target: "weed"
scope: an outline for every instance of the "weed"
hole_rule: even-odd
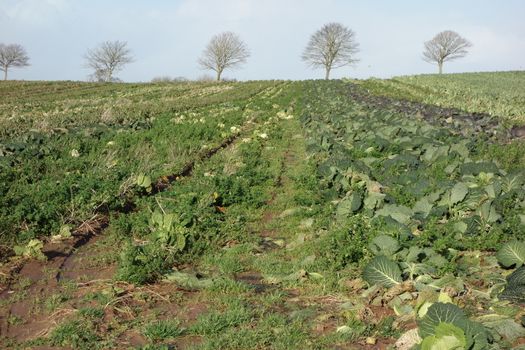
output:
[[[149,323],[145,326],[143,333],[149,340],[153,342],[157,342],[169,339],[175,338],[183,334],[184,329],[180,327],[179,321],[175,320],[160,320]]]

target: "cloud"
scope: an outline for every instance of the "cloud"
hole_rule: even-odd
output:
[[[209,0],[184,0],[178,8],[177,15],[181,17],[195,19],[203,21],[237,21],[244,20],[253,16],[254,14],[254,5],[255,1],[249,0],[227,0],[223,1]]]
[[[52,23],[56,16],[62,15],[69,7],[69,0],[4,0],[0,2],[1,12],[3,16],[13,21],[31,25],[36,25]]]

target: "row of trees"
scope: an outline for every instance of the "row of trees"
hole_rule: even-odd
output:
[[[359,45],[357,41],[355,32],[339,23],[328,23],[312,35],[302,55],[302,60],[313,68],[323,68],[325,72],[325,78],[329,79],[331,71],[341,67],[355,64],[359,60],[355,57],[359,51]],[[225,32],[212,37],[198,62],[201,68],[214,71],[219,82],[222,78],[223,72],[227,69],[239,68],[251,56],[248,47],[235,33]],[[133,62],[133,56],[126,42],[116,41],[107,41],[93,49],[88,50],[84,57],[86,61],[86,66],[94,71],[90,79],[97,81],[115,81],[114,73],[118,72],[127,64]],[[438,65],[439,73],[442,74],[444,62],[455,60],[465,56],[472,44],[467,40],[454,31],[444,31],[439,33],[432,39],[424,43],[423,60]],[[29,58],[23,47],[17,44],[7,45],[0,44],[0,68],[4,73],[4,80],[6,80],[8,69],[29,66]]]

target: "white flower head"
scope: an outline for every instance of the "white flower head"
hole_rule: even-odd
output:
[[[75,149],[72,149],[71,152],[71,157],[78,158],[80,155],[79,151]]]

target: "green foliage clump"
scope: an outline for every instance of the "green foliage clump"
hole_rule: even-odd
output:
[[[157,342],[169,339],[175,338],[183,334],[184,329],[180,327],[180,323],[176,320],[160,320],[149,323],[145,327],[143,333],[147,338],[153,342]]]

